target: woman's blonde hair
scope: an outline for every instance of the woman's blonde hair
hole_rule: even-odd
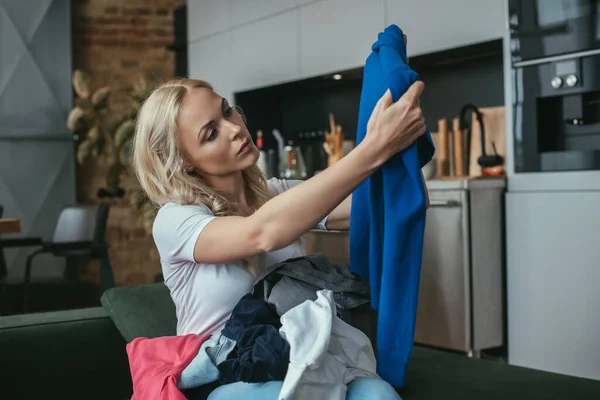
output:
[[[197,88],[214,89],[209,83],[201,80],[178,78],[166,82],[157,87],[145,101],[137,116],[136,129],[133,141],[133,164],[136,175],[143,189],[151,201],[159,207],[168,202],[174,202],[185,205],[202,204],[208,207],[215,216],[246,215],[261,207],[270,197],[264,176],[256,165],[242,171],[245,192],[249,210],[238,204],[230,203],[226,196],[209,186],[197,175],[186,171],[186,155],[179,145],[178,115],[185,95],[192,90]]]

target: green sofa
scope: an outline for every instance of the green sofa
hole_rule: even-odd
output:
[[[104,294],[102,301],[104,307],[27,315],[0,317],[0,397],[4,399],[128,399],[133,394],[125,345],[131,339],[138,336],[153,337],[175,333],[174,307],[163,284],[145,286],[112,289]],[[464,356],[415,346],[407,378],[407,386],[400,391],[403,400],[439,399],[443,400],[496,399],[519,400],[543,399],[547,400],[588,399],[600,400],[600,381],[582,379],[512,366],[497,362],[471,359]]]

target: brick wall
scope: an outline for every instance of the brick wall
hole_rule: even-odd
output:
[[[92,76],[95,87],[107,85],[113,89],[110,107],[121,112],[131,108],[127,94],[136,78],[144,76],[154,81],[162,81],[174,76],[174,54],[165,48],[174,42],[173,25],[173,10],[186,2],[181,0],[73,0],[72,5],[72,23],[73,67],[87,72]],[[118,286],[151,283],[160,271],[159,258],[151,237],[140,225],[127,199],[111,201],[111,209],[107,236],[111,246],[110,255]],[[103,185],[103,166],[89,164],[78,168],[78,201],[88,203],[97,201],[96,190]],[[84,279],[97,280],[97,264],[93,263],[83,271]],[[126,189],[135,186],[135,180],[127,179],[123,185]]]
[[[74,0],[73,5],[73,45],[74,67],[88,71],[94,76],[99,85],[110,85],[117,90],[111,106],[122,107],[130,107],[125,93],[139,73],[161,80],[171,77],[174,73],[174,55],[165,48],[174,42],[173,27],[173,9],[185,2],[180,0]]]

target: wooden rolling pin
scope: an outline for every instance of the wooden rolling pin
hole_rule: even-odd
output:
[[[463,144],[464,142],[463,137],[463,133],[460,129],[459,118],[453,118],[453,156],[454,176],[460,177],[465,176],[465,168],[464,155]]]
[[[449,140],[448,121],[445,119],[439,119],[438,122],[438,128],[439,150],[437,158],[438,165],[437,166],[437,172],[438,178],[450,176],[449,146]]]

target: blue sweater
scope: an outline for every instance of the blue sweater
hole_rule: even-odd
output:
[[[353,192],[350,225],[350,269],[370,282],[372,306],[378,311],[377,359],[379,375],[397,388],[403,386],[407,367],[413,343],[424,236],[426,209],[426,196],[422,180],[421,167],[431,160],[435,149],[428,128],[426,133],[408,148],[390,159],[368,179]],[[398,100],[419,77],[407,64],[406,47],[403,41],[403,32],[395,25],[391,25],[379,34],[365,65],[357,132],[357,145],[365,137],[368,120],[378,100],[389,87],[394,101]]]

